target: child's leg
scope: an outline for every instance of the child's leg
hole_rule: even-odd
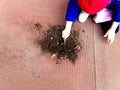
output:
[[[80,13],[78,17],[79,22],[84,23],[87,19],[89,15],[89,14],[83,11],[81,12]]]

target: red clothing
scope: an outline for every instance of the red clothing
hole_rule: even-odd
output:
[[[103,0],[105,1],[101,0],[78,0],[78,4],[81,8],[81,9],[87,13],[91,14],[95,14],[104,8],[109,4],[111,0]]]

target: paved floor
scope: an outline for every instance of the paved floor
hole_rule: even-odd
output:
[[[75,65],[73,65],[67,60],[63,60],[61,64],[55,64],[55,61],[50,59],[50,55],[42,53],[40,47],[34,43],[37,39],[42,37],[47,29],[52,25],[64,25],[65,23],[64,18],[68,0],[12,0],[0,0],[0,90],[119,90],[120,88],[120,54],[119,56],[120,48],[119,49],[120,41],[120,33],[117,34],[114,43],[110,45],[106,43],[106,41],[103,37],[103,32],[100,25],[94,23],[90,17],[83,25],[77,22],[73,24],[73,29],[79,29],[80,33],[79,40],[83,40],[82,44],[84,45],[79,54],[79,58],[77,60]],[[35,30],[34,25],[36,22],[40,22],[42,27],[38,30]]]

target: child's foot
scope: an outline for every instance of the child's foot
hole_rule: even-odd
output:
[[[89,14],[83,11],[79,14],[78,18],[79,22],[84,23],[87,19],[89,15]]]

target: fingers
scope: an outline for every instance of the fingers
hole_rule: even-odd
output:
[[[114,41],[114,37],[112,37],[108,36],[108,43],[110,44]]]
[[[114,41],[112,40],[108,43],[110,44]]]
[[[70,34],[70,32],[66,30],[65,29],[62,33],[62,37],[64,40],[68,38]]]
[[[108,36],[108,32],[103,36],[106,37]]]
[[[104,37],[108,37],[108,41],[107,41],[110,45],[114,40],[115,35],[110,33],[111,32],[107,32],[104,36]]]
[[[114,39],[109,37],[108,35],[108,41],[107,41],[110,45],[114,40]]]
[[[62,34],[62,38],[64,38],[65,40],[65,35],[63,30]]]
[[[111,44],[113,44],[111,43],[115,40],[111,39],[107,41],[109,42],[107,43]]]
[[[65,36],[63,32],[62,34],[62,38],[65,39]]]
[[[106,42],[110,43],[110,38],[108,34],[108,31],[104,36],[104,37],[108,37],[108,41]]]
[[[67,35],[66,35],[63,31],[62,36],[62,37],[64,40],[69,36]]]

